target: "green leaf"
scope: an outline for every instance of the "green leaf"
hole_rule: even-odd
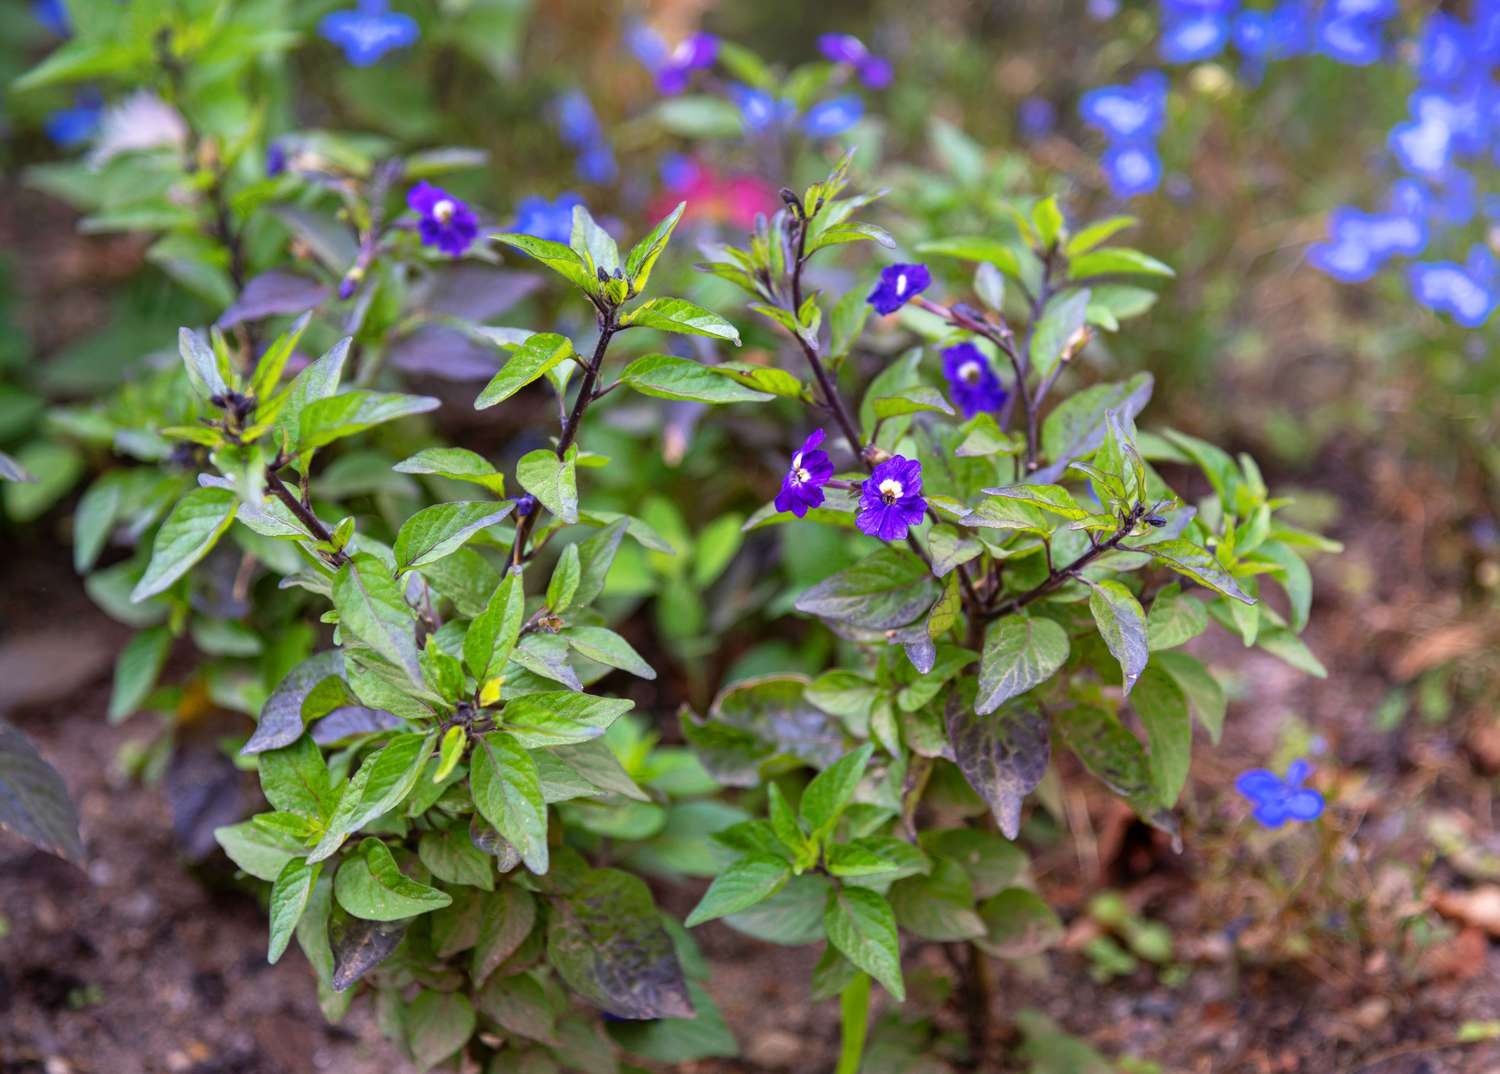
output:
[[[406,671],[413,682],[422,682],[422,675],[417,656],[414,631],[414,613],[405,600],[402,588],[392,576],[390,569],[379,558],[367,553],[359,553],[341,566],[333,579],[332,598],[342,629],[392,663]]]
[[[746,387],[732,377],[716,371],[714,367],[666,354],[650,354],[637,359],[625,367],[620,380],[642,394],[660,398],[718,404],[767,401],[775,396]]]
[[[466,728],[461,724],[454,724],[444,733],[440,741],[438,766],[434,769],[431,781],[436,784],[442,784],[454,770],[462,759],[468,743]]]
[[[821,840],[831,831],[853,796],[873,753],[873,746],[868,742],[843,756],[814,777],[805,788],[799,803],[799,811],[814,840]]]
[[[300,413],[296,446],[299,452],[306,452],[361,432],[380,424],[436,409],[440,402],[434,397],[355,390],[310,402]]]
[[[262,705],[254,734],[240,751],[247,756],[290,745],[302,735],[305,725],[304,704],[317,686],[331,679],[342,695],[348,688],[340,677],[343,672],[342,654],[336,649],[315,654],[298,664],[284,676]],[[338,699],[333,707],[346,703],[348,698],[337,695]]]
[[[471,760],[470,779],[475,805],[479,812],[520,854],[527,868],[537,875],[544,875],[548,870],[547,813],[535,761],[513,736],[502,730],[476,736]]]
[[[304,856],[307,850],[304,839],[286,832],[268,830],[258,823],[246,821],[235,825],[216,828],[214,834],[216,840],[229,858],[242,871],[263,881],[274,882],[291,859]]]
[[[711,920],[748,909],[779,892],[792,874],[790,866],[784,858],[762,855],[756,855],[737,860],[718,875],[687,918],[685,924],[690,928]]]
[[[516,473],[518,483],[549,511],[563,521],[571,524],[578,522],[578,497],[576,479],[576,446],[569,448],[566,459],[559,459],[552,450],[537,449],[522,456],[517,462]]]
[[[610,570],[624,534],[629,530],[633,520],[627,517],[619,517],[607,523],[597,532],[579,544],[580,568],[580,581],[573,598],[575,604],[580,607],[589,607],[602,592]]]
[[[321,863],[309,863],[306,858],[292,858],[275,879],[269,898],[269,924],[268,963],[275,964],[284,952],[303,913],[307,906],[321,869]]]
[[[490,236],[495,240],[527,254],[564,278],[587,294],[594,294],[598,287],[597,278],[591,273],[578,253],[566,245],[549,240],[521,234],[503,233]]]
[[[1015,277],[1020,275],[1020,261],[1012,245],[995,239],[971,236],[958,236],[950,238],[926,241],[917,244],[916,251],[920,253],[954,257],[967,261],[991,263],[1006,274]]]
[[[184,327],[179,330],[179,351],[194,389],[205,399],[216,397],[223,398],[228,392],[229,388],[215,352],[196,331]]]
[[[1124,693],[1128,695],[1146,666],[1149,654],[1145,615],[1134,595],[1120,583],[1111,579],[1091,584],[1089,607],[1106,645],[1121,666]]]
[[[235,495],[226,489],[198,487],[180,500],[158,530],[153,543],[151,558],[143,575],[131,593],[132,602],[139,602],[164,591],[208,554],[233,521],[237,505]]]
[[[1221,566],[1213,554],[1186,540],[1174,539],[1144,546],[1139,550],[1146,552],[1172,569],[1213,590],[1247,605],[1255,605],[1255,600],[1243,592],[1232,578]]]
[[[584,657],[613,668],[624,670],[644,679],[652,680],[656,679],[656,672],[625,639],[613,631],[603,627],[583,625],[568,628],[563,635],[570,646]]]
[[[413,732],[395,735],[384,747],[367,757],[353,776],[344,786],[324,834],[308,856],[314,862],[326,859],[338,850],[349,835],[398,806],[411,793],[426,766],[435,736]]]
[[[1055,911],[1036,893],[1024,888],[1010,887],[981,902],[978,909],[986,928],[985,936],[975,940],[975,945],[990,955],[1000,958],[1025,958],[1037,955],[1060,942],[1064,934],[1064,928]],[[1077,1067],[1069,1066],[1058,1068],[1056,1074],[1084,1074]]]
[[[571,235],[569,245],[583,260],[586,266],[596,269],[602,269],[606,275],[612,276],[621,266],[617,244],[610,234],[599,226],[586,207],[580,204],[574,206],[572,213]]]
[[[457,824],[444,831],[428,831],[423,833],[418,844],[418,856],[424,866],[438,879],[451,884],[457,884],[489,891],[494,887],[494,860],[477,847],[470,836],[467,824]],[[464,731],[461,726],[455,730]]]
[[[1202,633],[1206,629],[1208,616],[1203,603],[1192,597],[1183,594],[1179,585],[1172,583],[1157,593],[1148,612],[1147,619],[1149,645],[1153,653],[1181,645]]]
[[[904,1001],[905,993],[901,972],[899,941],[895,915],[885,899],[873,891],[856,887],[840,887],[829,892],[824,917],[824,924],[829,942],[856,966],[874,978],[898,1001]]]
[[[507,882],[493,895],[482,898],[478,934],[470,962],[470,975],[476,984],[481,984],[518,950],[532,932],[537,916],[536,900],[528,890]]]
[[[574,349],[570,339],[554,333],[538,333],[530,336],[514,352],[481,392],[474,402],[475,409],[485,409],[508,399],[520,390],[545,375],[564,361],[574,356]]]
[[[409,457],[393,467],[396,472],[411,474],[427,474],[480,485],[498,496],[504,494],[505,478],[482,456],[475,452],[461,448],[429,448]]]
[[[412,917],[447,906],[453,901],[445,892],[413,880],[402,873],[391,852],[379,839],[369,838],[362,843],[359,853],[344,860],[335,877],[335,898],[350,915],[369,921],[394,921]]]
[[[1042,430],[1042,449],[1050,464],[1032,476],[1034,482],[1052,482],[1064,475],[1071,461],[1092,455],[1104,441],[1107,430],[1107,415],[1116,410],[1123,419],[1132,419],[1139,414],[1151,397],[1154,382],[1150,374],[1140,373],[1123,383],[1093,385],[1065,399],[1044,420]]]
[[[113,685],[107,715],[108,722],[116,723],[135,713],[154,687],[171,648],[172,638],[170,631],[164,626],[158,626],[136,633],[121,651],[115,662]]]
[[[464,663],[482,686],[502,672],[519,637],[525,614],[525,599],[520,571],[506,575],[491,597],[483,613],[471,621],[464,638],[463,651]]]
[[[300,446],[296,443],[302,412],[313,403],[332,396],[339,386],[345,361],[352,343],[352,337],[345,337],[337,342],[328,352],[300,372],[285,391],[285,401],[280,404],[276,414],[274,432],[278,446],[285,435],[294,449]]]
[[[630,699],[592,696],[574,691],[550,691],[523,695],[508,702],[501,715],[504,727],[518,744],[529,749],[576,743],[600,737],[615,720],[634,706]],[[504,835],[506,829],[496,824]]]
[[[632,1019],[691,1018],[694,1012],[678,957],[646,884],[640,878],[616,869],[588,869],[565,898],[552,900],[547,939],[547,960],[582,999],[619,1017]]]
[[[907,389],[898,395],[881,397],[873,400],[873,413],[877,419],[886,419],[914,413],[933,412],[952,416],[956,413],[941,392],[932,387],[923,385]]]
[[[1114,714],[1102,708],[1090,705],[1079,705],[1054,714],[1054,720],[1068,746],[1091,773],[1113,791],[1128,801],[1140,811],[1154,804],[1153,785],[1149,762],[1141,744],[1120,722]]]
[[[1041,782],[1050,757],[1049,724],[1042,712],[1024,704],[1007,706],[989,715],[980,715],[971,704],[964,688],[951,692],[946,707],[946,732],[956,763],[969,784],[990,807],[1000,829],[1010,840],[1018,837],[1023,799]]]
[[[1169,809],[1175,804],[1186,782],[1191,758],[1191,720],[1186,696],[1173,677],[1153,663],[1142,673],[1131,696],[1131,704],[1146,729],[1150,748],[1149,765],[1158,804]]]
[[[1066,243],[1064,251],[1069,259],[1075,258],[1090,251],[1120,231],[1138,224],[1137,218],[1126,215],[1118,215],[1098,221],[1083,228]]]
[[[1031,214],[1032,225],[1036,231],[1040,247],[1050,247],[1065,233],[1065,222],[1055,195],[1051,195],[1038,202],[1034,207]]]
[[[1049,301],[1033,329],[1029,352],[1032,365],[1038,377],[1045,378],[1052,374],[1062,359],[1075,335],[1083,328],[1090,295],[1086,288],[1057,295]]]
[[[1064,488],[1051,484],[1023,484],[985,489],[985,493],[1029,504],[1051,514],[1073,521],[1089,517],[1090,512],[1077,504],[1073,496]]]
[[[731,101],[715,96],[697,94],[666,98],[658,102],[652,113],[656,121],[673,134],[692,139],[717,139],[736,138],[742,135],[744,128],[740,110]]]
[[[730,341],[738,345],[741,340],[737,328],[719,315],[683,299],[662,297],[648,300],[621,318],[622,327],[644,327],[672,333],[695,335]]]
[[[1152,651],[1151,665],[1165,671],[1176,683],[1185,695],[1200,724],[1208,731],[1211,740],[1215,745],[1219,742],[1227,709],[1227,703],[1223,688],[1206,666],[1196,658],[1186,653]]]
[[[78,815],[62,778],[22,733],[0,720],[0,828],[47,852],[83,867],[85,853],[78,829]]]
[[[941,859],[933,865],[930,875],[919,875],[905,878],[891,885],[889,899],[901,928],[920,939],[936,942],[953,942],[973,940],[984,935],[985,926],[974,906],[974,895],[967,875],[957,863]]]
[[[1069,278],[1075,280],[1098,275],[1117,274],[1132,274],[1171,277],[1176,275],[1170,266],[1140,251],[1122,247],[1111,247],[1079,255],[1071,260],[1069,267]]]
[[[640,294],[646,290],[651,273],[657,260],[666,247],[674,230],[686,207],[686,201],[679,203],[670,213],[655,225],[651,232],[631,249],[626,258],[624,271],[630,280],[633,293]]]
[[[471,1001],[461,993],[425,989],[401,1010],[402,1024],[407,1045],[419,1070],[427,1070],[454,1055],[467,1045],[477,1026],[477,1019]]]
[[[993,712],[1008,700],[1023,694],[1051,678],[1066,663],[1070,650],[1067,632],[1055,621],[1042,617],[1031,617],[1021,613],[996,620],[987,630],[979,668],[978,691],[974,711],[981,715]]]
[[[277,810],[313,818],[324,818],[332,812],[336,804],[331,780],[320,750],[310,736],[303,734],[289,746],[261,753],[258,763],[260,781],[267,800]]]
[[[398,574],[433,562],[451,554],[480,532],[500,522],[514,509],[514,503],[487,501],[460,501],[433,505],[418,511],[400,526],[393,548]]]
[[[886,545],[852,566],[837,573],[807,590],[796,602],[796,609],[802,612],[875,630],[891,629],[909,624],[930,607],[937,596],[938,587],[924,563],[907,549]]]
[[[580,556],[578,548],[576,544],[566,546],[561,554],[550,578],[546,596],[547,606],[553,613],[562,613],[569,608],[578,588],[581,575]]]

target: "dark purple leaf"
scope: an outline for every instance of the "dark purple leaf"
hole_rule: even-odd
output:
[[[948,736],[958,767],[974,790],[988,803],[1004,836],[1014,840],[1019,832],[1022,801],[1044,777],[1050,754],[1048,719],[1037,710],[1014,703],[984,717],[973,710],[973,685],[971,681],[949,695],[946,710]]]
[[[310,735],[319,746],[331,745],[357,735],[405,727],[404,721],[387,711],[356,706],[344,706],[333,711],[310,726]]]
[[[476,381],[490,379],[500,368],[502,352],[494,345],[477,342],[458,330],[437,324],[426,324],[397,340],[390,346],[389,359],[394,366],[406,373],[432,376],[457,381]]]
[[[345,991],[392,954],[404,935],[409,921],[379,922],[344,916],[334,927],[331,939],[334,957],[333,987],[335,991]]]
[[[218,843],[214,835],[215,828],[231,825],[244,818],[249,808],[243,777],[231,760],[212,747],[186,746],[175,750],[164,781],[164,788],[171,815],[174,834],[186,857],[193,861],[201,861],[218,849]]]
[[[81,865],[84,859],[84,850],[78,830],[78,816],[62,779],[55,769],[45,761],[27,738],[8,724],[0,721],[0,829],[8,831],[52,854]]]
[[[284,270],[273,270],[257,276],[249,281],[242,292],[218,320],[219,328],[227,329],[246,321],[252,321],[275,315],[300,314],[321,304],[331,294],[328,287],[314,279]]]
[[[335,649],[315,654],[296,666],[275,688],[263,706],[256,730],[241,752],[250,755],[284,747],[294,742],[304,731],[302,711],[303,703],[314,686],[326,678],[343,674],[343,656]]]
[[[491,268],[479,265],[461,265],[449,269],[438,275],[422,303],[428,311],[476,322],[482,322],[507,312],[538,289],[542,283],[541,278],[534,274]]]

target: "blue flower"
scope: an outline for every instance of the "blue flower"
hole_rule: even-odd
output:
[[[833,476],[834,469],[829,456],[819,447],[825,436],[821,427],[810,434],[802,446],[793,456],[774,502],[777,511],[791,513],[799,518],[805,517],[808,510],[821,505],[825,498],[823,488]]]
[[[708,33],[695,33],[683,40],[665,58],[655,70],[657,90],[664,95],[678,95],[686,89],[693,72],[712,67],[717,59],[719,44],[718,38]]]
[[[1159,186],[1162,176],[1162,163],[1154,147],[1148,143],[1121,142],[1111,146],[1101,155],[1101,165],[1113,195],[1118,198],[1128,198],[1151,192]]]
[[[763,131],[795,115],[795,106],[789,101],[779,100],[768,93],[739,83],[731,83],[728,88],[730,99],[739,108],[746,130],[753,132]]]
[[[331,12],[319,21],[319,32],[324,38],[342,49],[347,60],[357,68],[375,64],[388,52],[415,44],[421,32],[415,20],[406,14],[390,12],[386,0],[359,0],[357,9]]]
[[[1048,136],[1055,129],[1057,117],[1055,106],[1045,98],[1033,96],[1025,99],[1020,103],[1018,110],[1018,124],[1021,134],[1028,139],[1038,139]]]
[[[1086,11],[1089,17],[1096,21],[1106,21],[1114,17],[1119,11],[1121,7],[1121,0],[1088,0]]]
[[[1080,100],[1079,111],[1084,122],[1104,132],[1113,141],[1135,140],[1158,134],[1164,122],[1167,92],[1167,79],[1159,72],[1145,72],[1129,85],[1116,85],[1101,87],[1084,94]]]
[[[523,198],[517,203],[514,230],[519,233],[564,244],[570,242],[574,207],[584,204],[580,196],[575,193],[568,192],[559,195],[552,203],[536,195]]]
[[[1008,395],[983,352],[973,343],[965,342],[942,350],[944,373],[949,385],[950,395],[966,419],[971,418],[980,413],[998,411],[1006,402]]]
[[[1235,21],[1233,36],[1235,46],[1244,56],[1256,59],[1282,59],[1301,53],[1309,47],[1312,34],[1312,13],[1305,0],[1285,0],[1271,11],[1249,10],[1240,13]]]
[[[1290,765],[1284,778],[1266,769],[1251,769],[1241,774],[1235,781],[1236,789],[1254,804],[1253,817],[1266,828],[1279,828],[1288,820],[1311,821],[1319,817],[1324,809],[1324,800],[1318,792],[1303,786],[1311,772],[1309,763],[1299,758]]]
[[[1455,136],[1458,126],[1465,118],[1452,100],[1441,93],[1420,91],[1411,97],[1411,119],[1392,128],[1388,136],[1388,146],[1404,169],[1414,173],[1437,177],[1447,170],[1455,150]]]
[[[812,138],[831,138],[845,133],[861,119],[863,114],[863,101],[857,96],[850,94],[814,104],[802,118],[801,123],[805,133]]]
[[[1316,40],[1320,51],[1331,58],[1350,65],[1367,66],[1380,60],[1384,51],[1382,25],[1371,18],[1330,16],[1327,10],[1317,25]]]
[[[585,182],[601,185],[611,184],[618,175],[618,165],[612,149],[609,145],[601,143],[588,147],[578,155],[575,165],[576,174]]]
[[[53,143],[62,148],[72,148],[90,140],[98,130],[103,118],[103,104],[99,96],[90,90],[78,94],[72,107],[55,111],[48,116],[44,125],[46,134]]]
[[[1420,40],[1417,67],[1419,76],[1424,82],[1445,84],[1459,81],[1468,72],[1471,31],[1456,17],[1439,12],[1428,15]]]
[[[1231,11],[1198,10],[1167,15],[1158,54],[1168,63],[1185,63],[1202,61],[1218,55],[1229,41],[1231,30]]]
[[[70,37],[72,32],[71,21],[64,0],[33,0],[32,7],[34,17],[48,30],[58,37]]]
[[[818,50],[832,62],[851,66],[864,84],[873,89],[879,89],[889,85],[892,75],[891,66],[888,61],[871,53],[859,38],[849,34],[829,33],[820,35],[818,39]]]
[[[553,120],[564,142],[574,148],[584,147],[601,140],[603,133],[596,114],[587,95],[580,90],[574,89],[559,95],[553,102],[551,112]]]
[[[450,257],[460,257],[478,237],[478,218],[465,202],[423,180],[408,192],[408,207],[419,214],[418,229],[423,245],[435,246]]]
[[[863,533],[887,542],[906,538],[909,528],[920,524],[925,516],[927,505],[921,494],[922,490],[921,463],[917,460],[895,455],[876,466],[862,485],[859,507],[856,517],[856,526]]]
[[[930,272],[925,264],[896,263],[882,269],[877,284],[866,300],[879,314],[887,315],[901,308],[907,301],[927,288],[931,282]]]
[[[1475,244],[1464,266],[1451,261],[1415,263],[1408,268],[1408,281],[1414,297],[1421,304],[1437,312],[1450,314],[1463,327],[1475,328],[1485,323],[1497,304],[1495,258],[1485,246]]]
[[[266,154],[265,173],[267,177],[275,177],[283,174],[286,170],[288,162],[287,152],[283,144],[278,141],[273,141],[267,147]]]
[[[1343,282],[1355,283],[1369,280],[1392,255],[1413,256],[1422,252],[1428,241],[1427,227],[1422,219],[1407,212],[1367,213],[1355,207],[1341,207],[1330,214],[1330,240],[1309,248],[1308,259],[1317,268]]]

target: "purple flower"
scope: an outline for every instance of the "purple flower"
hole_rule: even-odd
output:
[[[450,257],[460,257],[478,237],[478,219],[472,209],[464,202],[426,181],[421,181],[408,194],[408,207],[419,214],[418,228],[422,243],[429,246],[435,246]]]
[[[1487,321],[1500,298],[1496,288],[1496,260],[1486,247],[1477,244],[1472,247],[1465,265],[1450,261],[1415,263],[1408,268],[1408,279],[1413,295],[1419,303],[1437,312],[1450,314],[1461,326],[1476,329]]]
[[[1102,131],[1112,141],[1136,140],[1158,134],[1164,121],[1167,98],[1167,80],[1160,72],[1148,71],[1140,75],[1129,85],[1106,86],[1088,92],[1080,99],[1079,112],[1085,123]]]
[[[1057,117],[1055,106],[1048,100],[1041,97],[1033,96],[1025,99],[1020,103],[1018,110],[1018,124],[1021,134],[1028,139],[1039,139],[1048,136],[1055,129]]]
[[[1110,146],[1101,156],[1101,166],[1114,196],[1124,199],[1151,192],[1159,186],[1162,176],[1162,164],[1154,146],[1148,143],[1122,142]]]
[[[833,477],[834,469],[828,455],[818,447],[826,436],[821,428],[814,431],[793,456],[773,505],[778,511],[791,513],[799,518],[804,517],[809,509],[821,505],[824,501],[823,487]]]
[[[829,33],[818,36],[818,50],[832,62],[852,66],[863,83],[874,90],[890,85],[892,70],[888,61],[871,53],[859,38],[849,34]]]
[[[77,93],[73,107],[55,111],[48,116],[44,125],[45,132],[53,143],[62,148],[71,148],[88,141],[98,130],[103,118],[103,103],[97,93],[91,90]]]
[[[587,148],[580,153],[575,163],[575,169],[579,178],[586,182],[598,185],[610,184],[618,176],[618,167],[616,159],[610,146],[602,142]]]
[[[950,395],[966,419],[974,417],[977,413],[998,411],[1008,399],[1008,392],[1001,383],[983,352],[973,343],[965,342],[942,350],[944,373],[949,383]]]
[[[535,510],[537,503],[536,497],[528,493],[514,498],[515,505],[515,513],[518,518],[523,518],[529,515]]]
[[[268,145],[266,153],[265,173],[267,177],[275,177],[284,173],[287,169],[288,159],[286,149],[280,141],[273,141]]]
[[[813,105],[802,118],[802,127],[807,135],[814,138],[830,138],[843,134],[855,125],[862,117],[864,109],[862,100],[856,95],[848,94]]]
[[[664,95],[677,95],[686,90],[692,72],[712,67],[717,59],[719,44],[718,38],[708,33],[695,33],[683,40],[665,58],[655,71],[658,91]]]
[[[1324,808],[1324,800],[1317,791],[1306,788],[1304,784],[1311,772],[1311,767],[1307,761],[1299,759],[1290,765],[1284,778],[1266,769],[1251,769],[1241,774],[1235,781],[1236,789],[1254,804],[1253,817],[1266,828],[1279,828],[1288,820],[1311,821],[1320,816]]]
[[[411,45],[419,39],[420,31],[415,20],[406,14],[389,12],[386,0],[360,0],[356,9],[331,12],[319,21],[319,34],[342,49],[347,60],[356,67],[370,66],[379,61],[388,52]]]
[[[597,116],[587,95],[576,89],[559,95],[551,104],[552,119],[565,143],[576,149],[591,145],[602,138],[602,131]]]
[[[906,537],[909,527],[919,525],[925,516],[927,502],[921,497],[922,487],[921,465],[918,460],[896,455],[876,466],[862,485],[859,509],[856,518],[856,527],[863,533],[888,542]]]
[[[877,313],[884,315],[892,313],[899,309],[911,298],[925,290],[931,283],[930,272],[925,264],[914,264],[896,263],[882,269],[877,284],[867,298],[867,302],[873,306]]]
[[[560,195],[552,202],[535,195],[521,199],[517,204],[514,228],[516,232],[564,244],[570,242],[574,207],[585,204],[577,193],[567,192]]]

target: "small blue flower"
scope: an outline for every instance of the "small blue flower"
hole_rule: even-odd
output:
[[[863,117],[863,102],[857,95],[848,94],[813,105],[802,118],[801,123],[805,133],[812,138],[832,138],[845,133]]]
[[[1045,98],[1033,96],[1025,99],[1020,103],[1018,110],[1018,124],[1021,134],[1028,139],[1039,139],[1050,135],[1056,126],[1057,115],[1055,106]]]
[[[950,395],[966,420],[980,413],[999,411],[1008,398],[1008,392],[1001,383],[983,352],[973,343],[965,342],[942,350],[944,374],[948,382]]]
[[[1235,21],[1233,36],[1235,46],[1244,56],[1255,59],[1282,59],[1304,52],[1311,45],[1312,31],[1312,12],[1305,0],[1285,0],[1270,11],[1247,10],[1240,13]]]
[[[1114,17],[1119,11],[1121,7],[1121,0],[1088,0],[1087,7],[1087,13],[1090,18],[1096,21],[1106,21]]]
[[[584,147],[601,139],[603,131],[588,96],[580,90],[574,89],[559,95],[552,103],[551,116],[564,142],[574,148]]]
[[[72,107],[55,111],[47,117],[44,125],[46,134],[53,143],[62,148],[71,148],[89,141],[99,129],[103,116],[103,104],[97,93],[86,91],[78,94]]]
[[[608,185],[618,177],[618,165],[612,149],[608,144],[601,143],[586,148],[579,154],[575,163],[575,169],[579,178],[585,182],[600,185]]]
[[[421,36],[416,20],[406,14],[389,11],[387,0],[359,0],[357,9],[331,12],[319,21],[319,34],[342,49],[347,60],[356,67],[372,66],[389,52],[414,44]]]
[[[1317,268],[1342,282],[1357,283],[1371,279],[1387,259],[1396,255],[1413,256],[1422,252],[1429,239],[1424,220],[1407,212],[1367,213],[1355,207],[1341,207],[1330,214],[1330,240],[1309,248],[1308,259]]]
[[[686,89],[693,72],[712,67],[717,59],[719,44],[718,38],[708,33],[695,33],[685,39],[667,55],[664,61],[655,70],[657,90],[664,95],[678,95]]]
[[[1079,111],[1084,122],[1102,131],[1113,141],[1134,140],[1156,135],[1161,129],[1165,116],[1167,80],[1160,72],[1145,72],[1129,85],[1116,85],[1101,87],[1084,94],[1080,100]]]
[[[35,18],[49,31],[59,37],[69,37],[72,33],[71,21],[64,0],[33,0],[32,7]]]
[[[1388,136],[1388,146],[1406,171],[1429,176],[1438,176],[1447,170],[1455,150],[1455,136],[1457,127],[1464,119],[1452,100],[1439,93],[1418,91],[1411,97],[1411,112],[1414,118],[1392,128]]]
[[[559,195],[552,203],[536,195],[523,198],[517,203],[514,230],[519,233],[564,244],[570,242],[574,208],[585,203],[577,193],[568,192]]]
[[[1460,81],[1469,70],[1471,31],[1459,19],[1440,11],[1428,15],[1420,40],[1417,67],[1419,77],[1426,83],[1448,84]]]
[[[1163,28],[1159,54],[1164,61],[1171,63],[1189,63],[1210,59],[1222,52],[1231,35],[1231,20],[1228,13],[1198,12],[1190,15],[1169,16]]]
[[[1477,328],[1487,321],[1500,298],[1496,290],[1496,259],[1485,246],[1475,244],[1464,266],[1452,261],[1416,263],[1408,268],[1408,281],[1414,297],[1421,304],[1437,312],[1450,314],[1463,327]]]
[[[856,517],[856,526],[862,533],[886,541],[894,541],[906,537],[910,527],[919,525],[925,516],[927,505],[922,495],[921,463],[917,460],[895,455],[876,466],[862,485],[859,507]]]
[[[276,177],[286,172],[288,162],[287,151],[280,141],[273,141],[267,147],[266,154],[265,173],[267,177]]]
[[[890,83],[892,75],[891,66],[888,61],[871,53],[860,39],[850,34],[829,33],[818,36],[818,50],[832,62],[851,66],[864,84],[873,89],[883,88]]]
[[[461,256],[478,236],[478,218],[468,204],[434,185],[422,180],[408,192],[408,208],[419,214],[418,231],[423,244],[436,247],[451,258]]]
[[[1311,764],[1299,758],[1290,765],[1284,778],[1266,769],[1251,769],[1241,774],[1235,781],[1236,789],[1254,804],[1253,817],[1266,828],[1280,828],[1287,820],[1312,821],[1319,817],[1324,809],[1324,800],[1318,792],[1303,786],[1311,772]]]
[[[1101,155],[1101,165],[1113,195],[1118,198],[1130,198],[1153,191],[1159,186],[1162,176],[1162,162],[1154,147],[1148,143],[1121,142],[1111,146]]]
[[[823,488],[833,476],[834,468],[829,457],[820,447],[825,435],[821,427],[809,435],[803,445],[793,456],[773,504],[777,511],[791,513],[799,518],[805,517],[808,510],[821,505],[825,498]]]
[[[795,107],[791,102],[777,99],[767,92],[738,83],[731,83],[728,88],[730,99],[739,108],[746,130],[753,132],[762,131],[791,118],[795,113]]]
[[[882,269],[877,284],[867,298],[867,302],[881,315],[893,313],[902,307],[907,301],[927,288],[931,282],[930,272],[925,264],[896,263]]]
[[[1382,27],[1380,23],[1370,18],[1329,16],[1327,11],[1317,25],[1316,40],[1320,52],[1340,62],[1356,66],[1366,66],[1378,62],[1382,57],[1384,50]]]

